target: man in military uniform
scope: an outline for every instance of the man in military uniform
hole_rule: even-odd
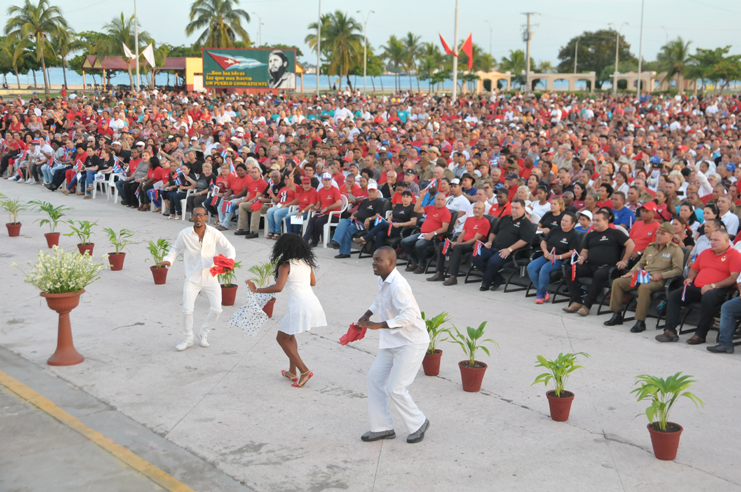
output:
[[[681,248],[673,242],[674,228],[670,223],[664,222],[656,232],[656,241],[649,244],[644,251],[639,262],[635,264],[631,270],[621,277],[613,281],[610,308],[614,315],[603,325],[610,326],[623,324],[622,309],[622,301],[624,292],[635,289],[639,292],[635,314],[636,324],[629,330],[635,334],[646,330],[645,320],[650,303],[652,293],[663,289],[667,279],[682,275],[684,254]],[[639,268],[647,272],[651,281],[647,283],[637,283],[634,288],[631,285],[634,274]]]
[[[295,74],[291,72],[288,72],[289,65],[289,61],[285,54],[279,50],[275,50],[270,53],[268,60],[268,70],[270,77],[268,84],[271,89],[295,89]]]

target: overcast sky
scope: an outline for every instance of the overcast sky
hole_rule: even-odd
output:
[[[497,0],[459,0],[459,38],[463,39],[472,32],[474,42],[489,52],[491,25],[493,54],[498,62],[511,50],[523,48],[522,33],[526,17],[521,13],[529,11],[538,13],[532,19],[534,37],[531,43],[531,56],[538,62],[547,60],[556,65],[558,52],[571,38],[587,30],[607,29],[610,22],[618,27],[625,22],[629,24],[622,29],[634,55],[638,55],[641,8],[641,0],[523,0],[514,2]],[[653,60],[666,39],[673,39],[679,36],[692,41],[691,50],[697,47],[712,48],[733,44],[741,17],[741,0],[645,0],[643,47],[644,59]],[[359,9],[367,13],[371,4],[375,13],[370,15],[368,23],[368,43],[375,47],[383,45],[392,33],[400,37],[411,31],[422,36],[423,41],[439,42],[437,32],[441,32],[451,46],[453,42],[455,0],[322,0],[323,12],[341,9],[360,20]],[[262,19],[262,44],[281,43],[300,46],[305,58],[313,58],[304,42],[308,24],[317,20],[319,0],[241,0],[239,6],[251,14],[252,20],[246,27],[253,40],[257,40],[258,14]],[[139,0],[137,6],[141,27],[152,35],[158,43],[191,44],[197,36],[186,37],[185,32],[191,0]],[[59,6],[75,31],[99,30],[103,24],[123,10],[126,15],[134,14],[134,0],[50,0],[50,4]],[[4,26],[7,19],[6,9],[1,7],[0,25]],[[8,0],[3,5],[14,3],[21,4],[21,0]],[[741,52],[741,47],[733,46],[731,53]]]

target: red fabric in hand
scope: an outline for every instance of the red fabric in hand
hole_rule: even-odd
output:
[[[347,333],[340,338],[341,345],[346,345],[351,342],[357,341],[363,339],[366,333],[367,328],[360,328],[354,323],[350,325]]]
[[[211,276],[215,276],[225,273],[234,268],[234,260],[227,258],[221,254],[214,258],[214,266],[210,270]]]

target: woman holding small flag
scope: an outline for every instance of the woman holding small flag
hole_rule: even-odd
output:
[[[533,284],[536,288],[536,304],[542,304],[550,298],[547,288],[550,281],[550,274],[554,271],[560,271],[562,263],[570,258],[574,251],[578,251],[581,240],[578,232],[574,230],[576,219],[572,213],[566,212],[561,214],[560,227],[551,227],[547,235],[542,239],[540,245],[543,255],[530,262],[527,268],[528,274]]]
[[[196,180],[192,178],[190,165],[186,163],[182,163],[180,167],[177,171],[170,179],[167,186],[162,189],[162,195],[169,203],[169,212],[163,215],[178,220],[182,213],[181,200],[185,199],[187,195],[187,191],[191,189],[195,189],[196,184]]]
[[[390,222],[382,219],[378,215],[374,223],[373,228],[368,231],[364,236],[352,239],[362,247],[369,241],[374,240],[373,252],[384,245],[385,238],[394,238],[400,236],[402,229],[406,227],[414,227],[417,222],[417,215],[414,211],[413,194],[409,191],[405,190],[401,195],[401,203],[397,203],[393,208]]]

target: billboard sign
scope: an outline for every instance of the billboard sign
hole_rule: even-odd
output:
[[[210,88],[251,88],[295,90],[296,86],[295,74],[296,70],[295,49],[235,49],[203,48],[203,86]]]

